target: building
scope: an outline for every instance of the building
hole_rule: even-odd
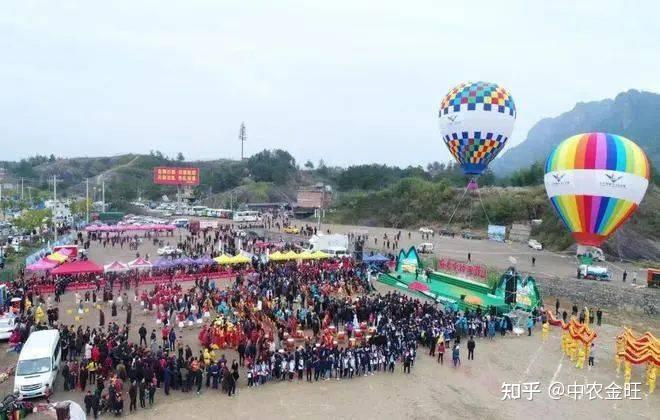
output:
[[[73,223],[73,217],[69,207],[69,203],[64,201],[56,200],[46,200],[44,203],[44,208],[52,210],[52,216],[55,223],[65,225]]]
[[[329,208],[332,202],[332,190],[330,186],[321,184],[317,184],[313,187],[309,188],[302,188],[298,190],[296,203],[294,212],[297,214],[313,214],[315,209],[325,209]]]

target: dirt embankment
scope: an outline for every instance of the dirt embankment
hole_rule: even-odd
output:
[[[644,314],[643,308],[648,302],[655,305],[656,311],[660,311],[660,290],[639,286],[619,287],[614,285],[597,282],[572,279],[546,278],[537,278],[538,285],[542,294],[546,308],[554,308],[556,297],[560,300],[561,307],[569,310],[575,303],[580,309],[587,305],[591,308],[601,308],[604,312],[608,323],[635,327],[641,331],[650,331],[657,335],[660,331],[660,312],[653,315]]]

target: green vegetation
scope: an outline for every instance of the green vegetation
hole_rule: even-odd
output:
[[[503,182],[513,186],[529,186],[540,185],[543,183],[545,171],[544,166],[541,162],[535,162],[530,167],[517,170],[507,179]]]
[[[382,225],[401,228],[425,224],[443,226],[447,223],[456,208],[453,221],[454,228],[484,228],[489,223],[507,225],[517,221],[524,221],[541,217],[548,206],[543,189],[539,187],[530,189],[515,188],[485,187],[479,193],[469,192],[457,209],[459,202],[465,188],[455,188],[444,180],[430,181],[418,178],[405,178],[388,187],[376,192],[356,192],[343,194],[336,204],[331,218],[339,223]],[[483,204],[483,209],[479,198],[480,194]]]
[[[13,224],[19,228],[26,231],[40,230],[44,226],[50,225],[52,217],[52,213],[50,209],[43,209],[39,210],[27,210],[22,213],[20,217],[14,219]]]
[[[295,159],[287,152],[279,149],[271,151],[265,150],[250,157],[247,162],[247,167],[251,175],[255,181],[276,182],[274,183],[282,184],[294,177],[297,171]]]
[[[438,215],[438,208],[455,194],[446,182],[432,182],[417,178],[403,178],[390,187],[372,193],[356,192],[344,194],[337,204],[331,218],[339,222],[357,222],[369,225],[383,225],[397,227],[409,226],[424,221],[434,220]]]
[[[544,171],[542,161],[499,178],[489,170],[478,178],[479,192],[468,192],[464,201],[457,207],[468,179],[457,164],[433,162],[424,167],[420,166],[403,168],[377,164],[354,165],[346,168],[328,166],[322,159],[317,164],[307,160],[301,170],[288,152],[279,149],[262,151],[244,160],[185,161],[182,152],[170,159],[157,150],[145,155],[130,154],[112,157],[61,159],[54,156],[36,156],[16,162],[2,162],[10,178],[19,179],[23,177],[31,188],[30,197],[36,202],[52,197],[52,175],[58,175],[58,196],[76,198],[71,211],[78,216],[85,214],[85,180],[89,178],[91,202],[101,199],[101,181],[105,181],[106,201],[113,204],[109,209],[135,213],[140,211],[129,203],[139,197],[145,200],[159,200],[164,194],[173,198],[176,190],[173,186],[153,185],[152,171],[155,166],[194,166],[200,168],[200,184],[193,193],[205,205],[222,208],[238,208],[249,202],[295,202],[296,189],[321,183],[332,186],[336,192],[334,206],[328,213],[329,220],[343,223],[411,227],[422,225],[445,227],[456,208],[452,224],[452,230],[472,229],[485,230],[487,223],[505,225],[542,218],[543,224],[534,228],[533,235],[547,246],[554,249],[564,249],[574,242],[550,206],[542,186]],[[627,231],[654,240],[660,235],[660,192],[652,185],[642,206],[626,227]],[[3,211],[27,208],[27,201],[20,202],[14,189],[14,196],[6,192],[2,204]],[[31,215],[19,223],[35,227],[36,221]],[[656,185],[660,178],[655,170],[652,178]]]

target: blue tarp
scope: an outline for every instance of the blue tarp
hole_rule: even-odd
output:
[[[383,263],[389,261],[389,258],[381,254],[376,254],[374,255],[368,256],[363,258],[363,262],[370,263]]]

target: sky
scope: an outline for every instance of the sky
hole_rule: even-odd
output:
[[[238,130],[243,120],[247,128],[246,155],[273,148],[287,149],[301,165],[308,160],[339,166],[375,162],[404,166],[451,160],[439,134],[437,112],[441,99],[455,85],[464,81],[488,80],[506,87],[515,99],[518,115],[513,134],[507,148],[524,140],[528,129],[540,119],[570,110],[576,103],[613,97],[630,88],[660,92],[658,3],[649,1],[601,0],[561,1],[388,1],[336,0],[330,1],[117,0],[43,1],[7,0],[0,3],[0,160],[15,160],[33,155],[53,153],[59,157],[113,155],[158,150],[171,157],[181,152],[189,159],[239,158]]]

